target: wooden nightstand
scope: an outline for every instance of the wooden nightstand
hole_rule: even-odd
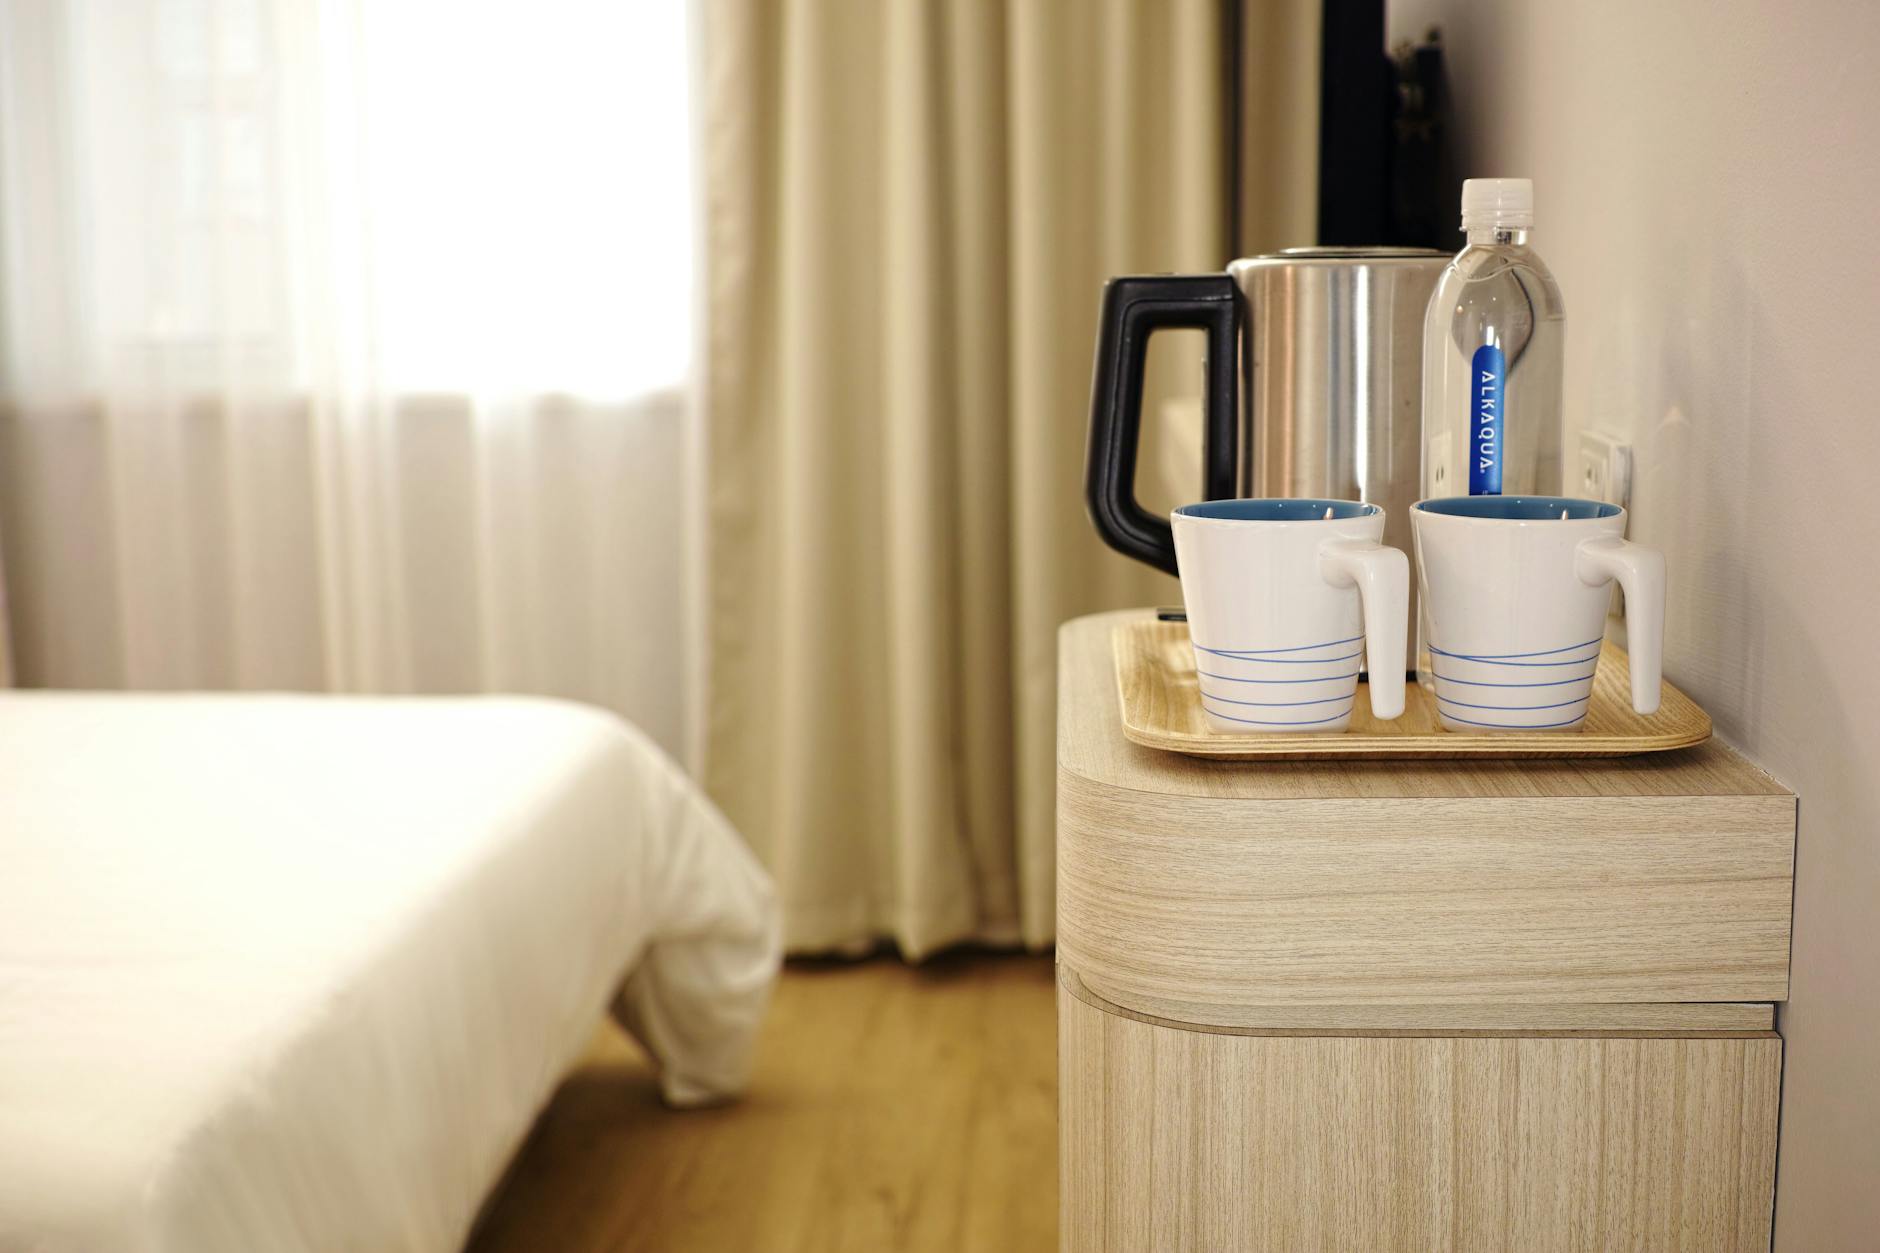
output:
[[[1249,764],[1202,761],[1136,747],[1121,734],[1110,634],[1123,613],[1069,622],[1059,636],[1058,912],[1061,1247],[1067,1250],[1541,1249],[1768,1249],[1781,1063],[1772,1005],[1786,997],[1796,797],[1720,742],[1665,755],[1613,759]]]

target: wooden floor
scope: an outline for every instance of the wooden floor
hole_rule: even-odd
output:
[[[557,1094],[527,1143],[469,1247],[472,1253],[551,1249],[564,1253],[745,1250],[814,1253],[1052,1249],[1056,1238],[1055,1040],[1053,975],[1050,958],[964,955],[910,967],[888,958],[856,964],[792,963],[782,978],[761,1042],[751,1094],[728,1108],[680,1112],[661,1107],[648,1065],[611,1025]]]

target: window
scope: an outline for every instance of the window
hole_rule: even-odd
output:
[[[526,5],[405,0],[0,0],[0,218],[4,218],[10,361],[52,388],[254,382],[316,388],[337,372],[393,392],[555,392],[611,400],[677,383],[687,370],[692,267],[686,4],[534,0]]]

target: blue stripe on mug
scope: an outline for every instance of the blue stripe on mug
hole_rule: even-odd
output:
[[[1568,701],[1549,704],[1526,706],[1509,706],[1477,704],[1458,701],[1438,694],[1437,699],[1440,703],[1459,706],[1464,708],[1497,711],[1520,711],[1554,709],[1585,703],[1590,700],[1590,695]]]
[[[1466,725],[1487,727],[1496,729],[1525,730],[1548,729],[1570,725],[1583,721],[1586,715],[1582,713],[1571,718],[1556,722],[1536,724],[1516,724],[1482,721],[1462,718],[1452,714],[1444,714],[1443,717]]]
[[[1308,665],[1328,664],[1355,659],[1363,655],[1361,650],[1335,657],[1312,659],[1281,658],[1249,655],[1241,653],[1231,653],[1198,647],[1200,650],[1229,660],[1263,664]]]
[[[1199,651],[1216,655],[1254,660],[1262,659],[1262,654],[1289,653],[1332,647],[1361,641],[1365,637],[1361,635],[1319,644],[1279,648],[1238,649],[1226,650],[1207,647],[1197,643],[1193,646]]]
[[[1321,725],[1339,720],[1349,715],[1352,705],[1348,704],[1346,708],[1329,717],[1317,719],[1281,721],[1253,719],[1236,716],[1212,709],[1207,710],[1211,715],[1230,721],[1259,726],[1280,727]],[[1355,696],[1348,699],[1355,705]],[[1207,699],[1204,695],[1203,702],[1205,708]]]
[[[1491,655],[1449,652],[1433,644],[1429,647],[1433,658],[1440,657],[1455,665],[1500,668],[1509,681],[1465,679],[1438,670],[1432,662],[1431,673],[1437,684],[1437,699],[1443,719],[1463,725],[1508,730],[1554,729],[1582,722],[1586,715],[1585,707],[1568,719],[1539,723],[1522,723],[1461,716],[1456,710],[1525,713],[1588,705],[1599,656],[1597,651],[1587,656],[1553,661],[1524,659],[1553,657],[1559,654],[1602,645],[1601,638],[1577,644],[1523,653]],[[1488,689],[1545,689],[1586,683],[1585,693],[1576,698],[1534,705],[1506,705],[1460,700],[1444,693],[1449,684]],[[1534,669],[1584,665],[1584,674],[1553,680],[1526,679],[1514,681],[1515,676]]]
[[[1467,654],[1446,652],[1432,647],[1432,651],[1440,652],[1444,655],[1467,660],[1496,661],[1508,661],[1524,658],[1552,655],[1603,643],[1603,636],[1583,643],[1534,652],[1496,655],[1473,653]]]
[[[1204,699],[1238,705],[1266,707],[1292,707],[1316,705],[1339,702],[1354,699],[1350,693],[1317,700],[1282,702],[1248,701],[1224,697],[1207,691],[1204,687],[1200,692]]]
[[[1551,687],[1583,682],[1590,682],[1594,677],[1594,672],[1590,671],[1585,675],[1553,681],[1539,682],[1504,683],[1459,679],[1437,672],[1432,665],[1432,677],[1441,682],[1456,683],[1471,686],[1517,688]]]
[[[1525,668],[1539,668],[1586,664],[1597,661],[1598,653],[1584,657],[1555,661],[1522,661],[1504,660],[1495,657],[1472,654],[1452,653],[1430,645],[1431,654],[1458,661],[1488,665]]]
[[[1273,684],[1294,684],[1331,682],[1349,678],[1356,678],[1361,671],[1354,670],[1340,674],[1310,678],[1274,679],[1247,678],[1196,671],[1199,677],[1242,683]]]

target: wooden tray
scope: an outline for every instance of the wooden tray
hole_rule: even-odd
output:
[[[1620,756],[1677,749],[1701,743],[1711,735],[1711,718],[1687,696],[1667,682],[1663,686],[1660,711],[1650,716],[1637,715],[1631,708],[1629,664],[1626,652],[1608,641],[1603,647],[1586,718],[1581,730],[1561,732],[1513,731],[1482,735],[1449,733],[1438,723],[1434,699],[1414,681],[1407,686],[1405,713],[1392,722],[1373,719],[1365,685],[1361,683],[1348,732],[1312,735],[1261,732],[1229,735],[1210,730],[1204,718],[1186,623],[1142,619],[1115,627],[1113,644],[1124,731],[1129,740],[1151,748],[1221,759],[1403,758]]]

